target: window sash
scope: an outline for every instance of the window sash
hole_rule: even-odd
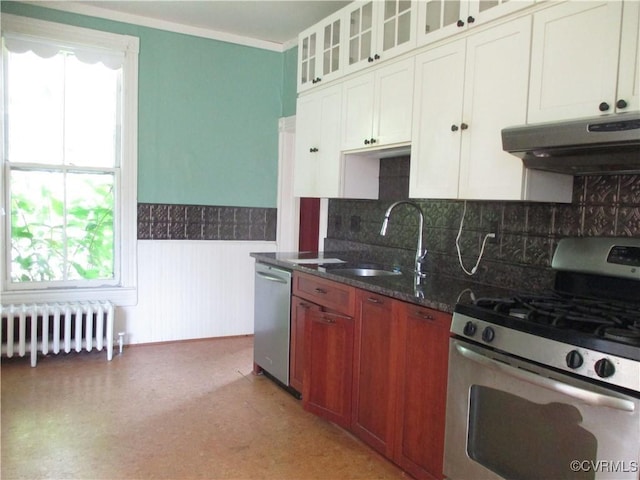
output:
[[[0,257],[1,266],[0,287],[3,303],[21,303],[59,301],[110,300],[119,305],[133,305],[137,303],[137,250],[136,246],[137,182],[137,96],[139,39],[134,37],[49,22],[4,13],[1,18],[3,42],[6,35],[25,36],[36,39],[48,39],[59,44],[123,52],[122,64],[121,117],[121,144],[122,164],[116,178],[117,185],[117,206],[114,214],[116,227],[120,238],[120,244],[114,253],[120,279],[117,285],[89,285],[85,288],[45,288],[41,286],[30,288],[16,288],[8,281],[7,254],[7,241],[11,226],[9,215],[4,215],[5,221],[0,222],[1,236],[5,251]],[[10,175],[5,144],[0,175],[0,184],[6,187]],[[8,213],[10,209],[8,189],[4,188],[0,213]],[[1,117],[2,128],[6,136],[6,125]]]

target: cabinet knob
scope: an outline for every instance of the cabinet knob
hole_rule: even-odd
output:
[[[458,131],[459,129],[459,127],[458,126],[454,124],[455,125],[451,125],[451,131],[454,132]]]
[[[311,81],[313,82],[311,83],[315,84],[320,82],[321,80],[321,78],[319,77],[317,77]]]
[[[460,123],[462,124],[460,126],[461,130],[465,130],[469,128],[468,124],[464,123]]]
[[[371,138],[370,140],[370,144],[374,144],[378,142],[377,141],[375,138]]]
[[[475,22],[475,18],[472,16],[468,16],[467,20],[467,24],[468,23],[470,24]]]
[[[462,27],[466,24],[465,23],[463,20],[459,19],[456,24],[458,27]]]
[[[416,310],[415,313],[416,316],[425,320],[434,320],[434,317],[431,315],[423,312],[419,310]]]
[[[368,57],[367,61],[370,63],[372,63],[374,61],[373,57]]]
[[[381,57],[377,54],[375,54],[373,58],[375,59],[373,60],[379,60],[380,58]]]
[[[318,287],[314,289],[316,293],[321,294],[327,294],[327,291],[324,289]]]
[[[382,304],[385,303],[381,300],[377,298],[373,297],[368,297],[367,300],[368,302],[376,304]]]
[[[310,149],[310,153],[313,153],[318,152],[318,148],[313,147],[311,148]]]
[[[603,102],[599,104],[599,107],[598,107],[601,112],[605,112],[609,110],[610,107],[608,103],[607,102]]]
[[[369,139],[365,139],[364,142],[365,145],[369,145],[371,143]]]
[[[627,103],[624,99],[620,99],[616,102],[616,106],[618,109],[622,109],[627,108],[628,104]]]

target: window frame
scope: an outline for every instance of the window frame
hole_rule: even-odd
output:
[[[2,251],[0,258],[0,281],[1,303],[35,303],[63,301],[109,300],[118,305],[135,305],[137,301],[137,185],[138,71],[139,38],[131,36],[117,34],[7,14],[2,14],[3,59],[0,73],[4,79],[4,34],[17,34],[57,43],[66,43],[75,46],[122,52],[124,56],[122,67],[122,99],[121,150],[119,188],[116,192],[118,207],[114,213],[115,227],[120,233],[119,243],[116,247],[114,271],[119,273],[119,281],[114,285],[61,288],[52,287],[42,288],[11,282],[9,277],[10,245],[8,241],[11,223],[8,184],[8,163],[5,158],[5,144],[6,126],[4,116],[0,119],[2,142],[2,167],[0,171],[0,184],[2,189],[0,214],[3,218],[0,224]],[[0,100],[4,106],[4,87],[0,91]]]

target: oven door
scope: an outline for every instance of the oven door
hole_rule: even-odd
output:
[[[450,347],[444,470],[445,476],[451,480],[492,479],[563,479],[638,479],[640,456],[640,400],[484,348],[452,337]]]

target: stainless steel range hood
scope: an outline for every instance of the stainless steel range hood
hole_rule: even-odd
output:
[[[521,158],[525,166],[529,168],[576,175],[612,173],[640,173],[640,111],[621,114],[587,118],[577,120],[525,125],[506,128],[502,130],[503,149]]]

